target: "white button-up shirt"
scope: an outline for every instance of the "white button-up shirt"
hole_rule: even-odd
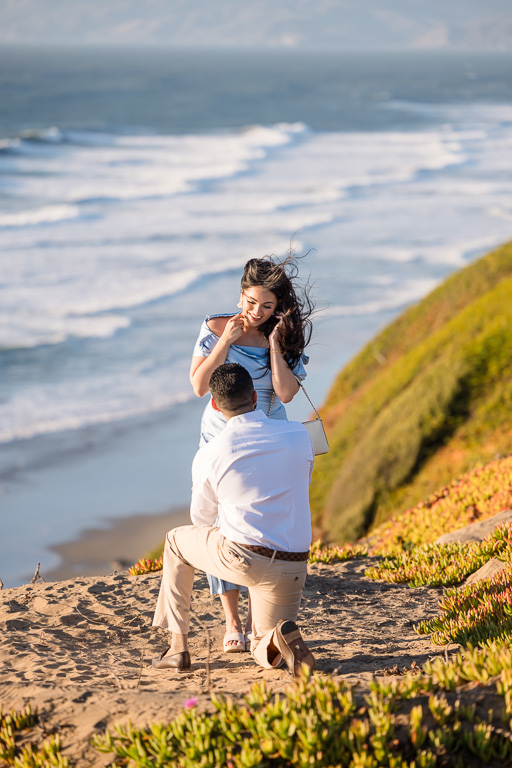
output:
[[[282,551],[303,552],[309,548],[312,538],[309,499],[309,488],[314,460],[312,441],[306,428],[299,422],[269,419],[260,409],[233,417],[228,421],[225,429],[198,451],[193,461],[191,515],[192,523],[198,526],[212,526],[219,516],[219,529],[228,540],[241,544],[258,545]]]

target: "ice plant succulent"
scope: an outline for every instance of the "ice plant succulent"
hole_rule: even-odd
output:
[[[366,557],[368,554],[368,546],[357,544],[346,544],[341,546],[328,544],[323,543],[320,539],[311,544],[309,562],[311,563],[320,562],[330,564],[337,562],[341,562],[356,558]]]
[[[509,642],[487,642],[483,648],[470,648],[448,661],[440,657],[424,665],[419,674],[392,679],[374,679],[366,696],[359,695],[342,680],[308,675],[279,694],[273,694],[265,682],[254,684],[243,701],[236,702],[228,697],[211,695],[210,711],[201,713],[192,705],[168,723],[151,723],[141,729],[132,725],[117,725],[92,739],[96,751],[112,755],[110,765],[131,768],[163,768],[174,765],[184,768],[229,766],[233,768],[275,767],[279,768],[349,766],[356,768],[435,768],[442,765],[448,768],[470,765],[509,765],[512,761],[512,738],[509,730],[512,714],[512,649]],[[69,768],[69,761],[62,755],[59,735],[53,735],[39,746],[29,738],[38,716],[28,708],[0,716],[1,765],[17,768]],[[486,693],[492,697],[493,710],[476,705]]]
[[[162,570],[163,564],[163,557],[161,557],[156,559],[142,558],[136,563],[127,570],[130,575],[142,575],[147,573],[156,572]]]
[[[307,675],[295,685],[274,696],[265,683],[255,683],[242,703],[212,694],[213,712],[201,713],[195,708],[182,712],[168,724],[153,724],[141,729],[131,726],[117,726],[92,740],[98,751],[114,755],[114,764],[131,768],[177,766],[185,768],[229,766],[233,768],[275,767],[280,768],[328,768],[336,764],[355,768],[432,768],[440,766],[484,765],[496,761],[509,764],[512,759],[512,741],[509,733],[503,729],[503,717],[509,717],[512,694],[512,652],[495,644],[489,647],[487,655],[471,650],[469,662],[461,655],[449,663],[439,659],[432,664],[428,674],[408,675],[398,680],[371,682],[368,696],[356,698],[354,691],[343,681]],[[481,679],[483,668],[493,673],[496,681],[487,683],[500,703],[498,708],[480,718],[474,705],[466,703],[454,690],[455,685]]]
[[[432,642],[438,645],[454,642],[463,644],[481,645],[485,641],[495,639],[512,639],[512,566],[492,577],[459,589],[450,589],[445,592],[440,602],[441,614],[427,621],[419,622],[415,630],[420,634],[431,634]]]
[[[494,557],[512,561],[512,527],[509,522],[497,527],[483,542],[451,543],[442,545],[436,544],[426,544],[415,547],[410,551],[394,551],[385,556],[379,564],[366,570],[368,578],[379,579],[393,583],[408,583],[412,586],[449,586],[461,583],[464,579]]]
[[[389,552],[433,542],[442,535],[453,531],[476,521],[487,519],[507,509],[512,509],[512,455],[491,462],[483,467],[479,467],[452,482],[415,507],[379,526],[371,532],[372,554],[385,554]]]
[[[22,710],[17,712],[13,710],[6,714],[0,711],[0,765],[5,766],[15,766],[15,768],[69,768],[69,760],[60,753],[62,748],[59,734],[52,734],[40,744],[40,728],[35,734],[34,729],[38,724],[37,710],[33,712],[29,704]]]

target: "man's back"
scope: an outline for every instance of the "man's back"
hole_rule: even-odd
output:
[[[272,549],[294,552],[307,550],[311,542],[311,525],[309,503],[309,486],[314,458],[313,448],[307,431],[301,423],[268,419],[260,409],[231,418],[224,431],[197,453],[193,466],[193,490],[191,510],[192,521],[198,525],[212,525],[212,512],[218,512],[220,532],[229,540],[242,544],[259,545]]]

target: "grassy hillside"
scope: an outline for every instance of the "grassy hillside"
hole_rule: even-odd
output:
[[[331,448],[329,454],[317,460],[311,494],[314,524],[327,540],[348,541],[365,533],[371,526],[413,506],[460,473],[512,450],[512,243],[508,243],[448,279],[420,303],[405,312],[370,343],[338,376],[322,410]]]

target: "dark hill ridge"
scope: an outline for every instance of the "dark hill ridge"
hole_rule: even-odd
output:
[[[449,278],[417,305],[407,310],[362,350],[336,378],[322,411],[332,450],[317,461],[311,495],[314,522],[327,540],[347,541],[363,534],[373,525],[412,506],[463,471],[512,450],[512,243],[507,243]]]

